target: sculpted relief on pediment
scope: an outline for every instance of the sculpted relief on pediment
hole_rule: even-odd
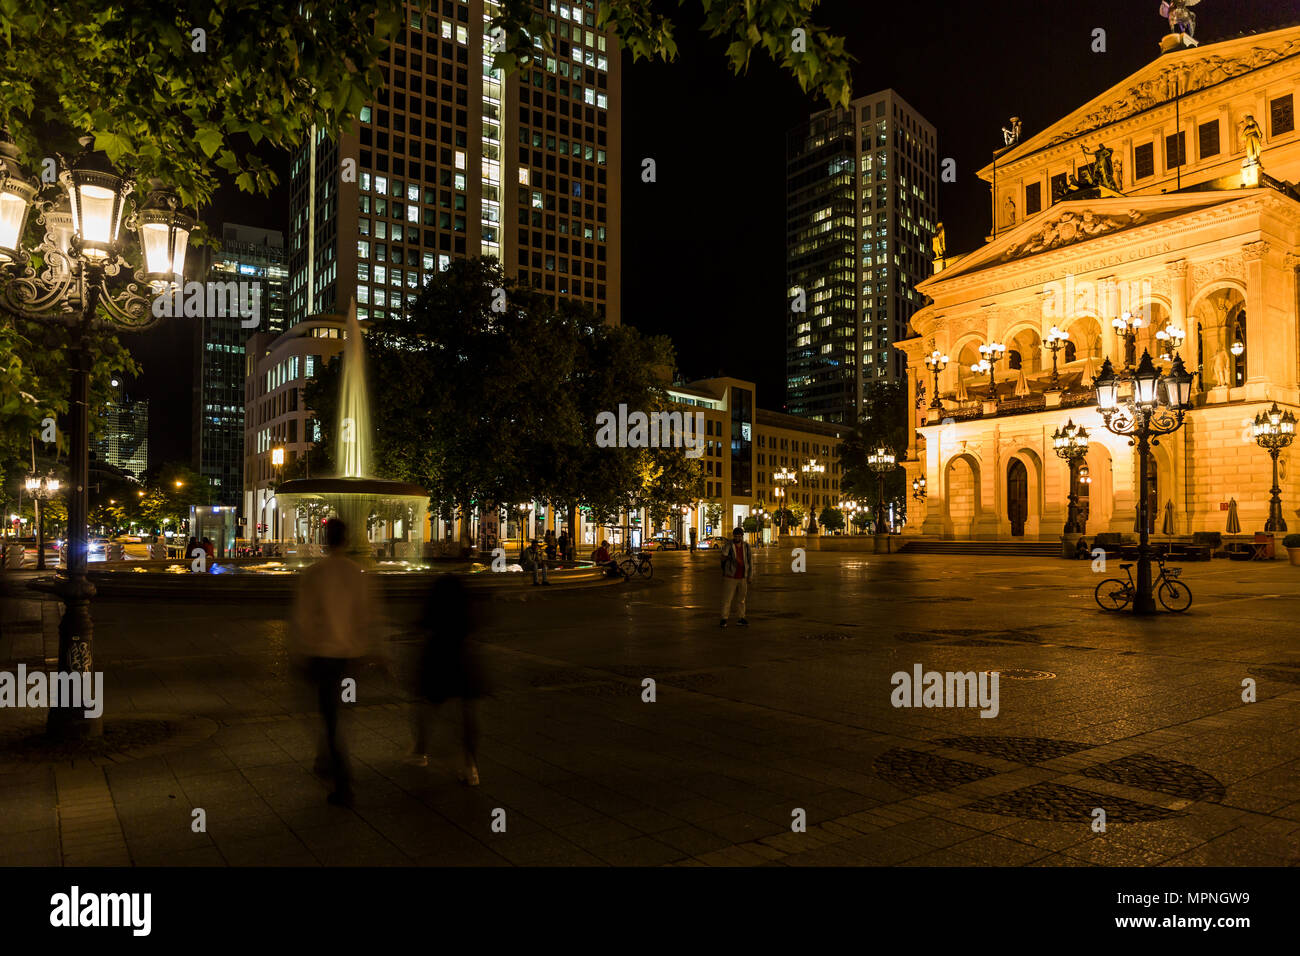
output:
[[[1115,215],[1096,214],[1087,210],[1081,212],[1067,211],[1049,222],[1022,242],[1008,249],[998,261],[1007,261],[1037,254],[1138,225],[1144,221],[1144,214],[1137,210],[1130,210],[1127,214]]]
[[[1231,55],[1213,55],[1192,61],[1140,82],[1121,94],[1119,99],[1083,116],[1066,131],[1054,137],[1047,145],[1052,146],[1132,116],[1172,99],[1176,87],[1182,96],[1262,67],[1300,52],[1300,38],[1276,48],[1256,47],[1242,53]]]

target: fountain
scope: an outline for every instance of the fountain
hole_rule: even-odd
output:
[[[328,515],[338,516],[348,528],[350,553],[366,562],[372,560],[374,543],[379,543],[382,557],[409,565],[422,563],[428,494],[421,486],[370,476],[372,439],[362,337],[354,302],[348,312],[344,349],[335,444],[338,477],[294,479],[281,484],[276,493],[277,504],[286,516],[293,516],[295,527],[300,513],[308,516],[310,540]]]

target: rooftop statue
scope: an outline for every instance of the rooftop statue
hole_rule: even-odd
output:
[[[1196,26],[1196,16],[1189,8],[1198,4],[1201,0],[1172,0],[1172,2],[1162,2],[1160,8],[1160,15],[1167,18],[1170,25],[1170,32],[1171,36],[1177,37],[1182,46],[1188,47],[1197,46],[1198,42],[1194,38]],[[1178,44],[1172,44],[1175,48]]]
[[[1014,116],[1010,118],[1010,128],[1006,127],[1002,128],[1004,138],[1004,142],[1007,147],[1013,146],[1019,143],[1022,135],[1022,122],[1020,118]]]

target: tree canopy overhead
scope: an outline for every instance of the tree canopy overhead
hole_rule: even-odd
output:
[[[403,20],[401,0],[356,0],[346,3],[288,3],[271,0],[191,0],[158,4],[113,0],[0,0],[0,119],[8,124],[28,167],[38,167],[45,157],[76,152],[78,137],[88,134],[112,162],[144,179],[156,176],[177,190],[184,205],[205,206],[216,190],[219,170],[234,176],[239,189],[266,194],[277,184],[275,173],[246,146],[266,141],[285,150],[304,142],[313,123],[329,130],[349,122],[384,80],[377,61]]]
[[[851,57],[844,40],[813,24],[812,15],[821,0],[678,0],[677,7],[698,7],[703,16],[701,31],[726,44],[725,55],[737,76],[746,72],[754,53],[759,51],[795,78],[804,92],[817,92],[832,105],[847,106],[851,98]],[[671,62],[677,58],[676,21],[662,9],[672,5],[661,0],[597,0],[595,25],[612,33],[635,61],[655,59]],[[492,22],[503,30],[502,47],[496,54],[496,64],[509,72],[535,55],[535,39],[548,51],[553,47],[546,20],[529,0],[502,0],[500,14]]]

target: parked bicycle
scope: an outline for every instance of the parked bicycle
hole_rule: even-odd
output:
[[[1188,585],[1179,579],[1182,572],[1180,568],[1167,568],[1164,561],[1157,557],[1153,559],[1159,568],[1159,573],[1154,583],[1157,598],[1166,609],[1173,612],[1185,612],[1192,604],[1192,594]],[[1102,580],[1095,589],[1095,600],[1104,611],[1122,611],[1134,598],[1136,590],[1132,575],[1133,563],[1120,564],[1120,569],[1126,571],[1127,581],[1116,578]]]
[[[618,565],[620,571],[624,574],[625,578],[629,579],[635,574],[643,575],[648,579],[653,576],[653,567],[650,552],[642,551],[636,554],[628,554]]]

